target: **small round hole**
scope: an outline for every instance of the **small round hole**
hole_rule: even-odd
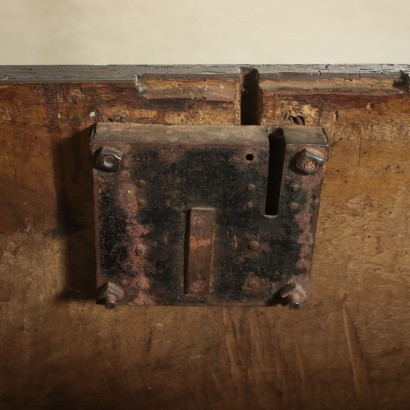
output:
[[[248,154],[246,155],[246,159],[249,163],[250,162],[254,159],[254,155],[252,154]]]

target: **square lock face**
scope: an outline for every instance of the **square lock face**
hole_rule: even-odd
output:
[[[322,129],[313,127],[221,126],[177,126],[107,123],[98,123],[92,138],[92,153],[94,164],[94,191],[96,226],[97,278],[101,301],[108,307],[117,303],[136,305],[218,304],[237,305],[272,305],[277,299],[278,292],[288,287],[300,289],[304,300],[310,270],[324,168],[328,153],[327,141]]]

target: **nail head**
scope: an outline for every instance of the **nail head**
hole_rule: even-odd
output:
[[[250,242],[249,241],[248,248],[250,250],[255,251],[259,249],[260,247],[260,243],[258,241],[254,240]]]

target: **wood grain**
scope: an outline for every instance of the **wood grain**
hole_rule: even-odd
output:
[[[204,73],[200,77],[187,74],[184,79],[186,86],[176,98],[149,99],[142,95],[135,81],[69,83],[65,82],[13,83],[0,84],[0,142],[2,146],[0,153],[0,195],[1,201],[0,210],[5,217],[0,219],[0,232],[10,232],[30,226],[40,229],[47,228],[54,229],[58,219],[71,219],[64,224],[70,227],[74,224],[89,223],[89,212],[82,222],[83,206],[92,207],[90,192],[92,181],[88,145],[92,126],[98,121],[173,124],[197,124],[234,125],[240,123],[240,74],[239,70],[230,76]],[[174,82],[174,76],[163,76],[151,77],[149,90],[152,94],[166,83]],[[214,84],[212,93],[204,98],[197,99],[198,83],[207,84]],[[217,83],[222,97],[217,96],[215,85]]]
[[[410,100],[405,84],[408,66],[378,66],[368,67],[312,67],[258,66],[261,107],[259,119],[262,124],[294,123],[323,126],[332,144],[332,156],[327,166],[317,236],[309,307],[293,313],[285,308],[119,307],[110,312],[95,304],[95,278],[91,164],[89,156],[89,134],[95,120],[172,124],[239,124],[241,79],[239,67],[186,67],[178,68],[110,67],[56,68],[2,67],[0,90],[0,319],[1,343],[0,366],[0,407],[6,409],[104,409],[109,408],[138,409],[407,409],[410,398],[410,311],[409,307],[410,258],[408,247],[410,240],[410,156],[409,152]],[[236,91],[222,98],[198,99],[198,89],[182,98],[143,98],[135,84],[135,76],[154,73],[167,79],[192,76],[196,85],[203,73]]]

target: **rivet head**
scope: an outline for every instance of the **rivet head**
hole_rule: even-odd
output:
[[[294,210],[298,210],[299,208],[299,207],[298,203],[294,202],[291,202],[289,206],[290,209],[296,211]]]
[[[105,308],[110,310],[116,307],[117,303],[117,299],[118,299],[116,295],[112,294],[108,294],[105,299]]]
[[[141,199],[137,201],[138,206],[143,207],[147,206],[146,205],[146,201],[143,199]]]
[[[135,249],[135,254],[138,256],[142,256],[144,253],[144,248],[141,246],[137,246]]]
[[[252,192],[256,190],[256,186],[253,184],[249,184],[247,188],[248,191]]]
[[[313,174],[317,173],[325,161],[325,159],[322,152],[319,151],[312,148],[305,148],[297,154],[296,162],[296,166],[298,170],[306,174]]]
[[[254,251],[258,250],[260,247],[260,243],[258,241],[254,240],[250,241],[248,245],[248,249]]]
[[[146,182],[144,180],[140,180],[137,182],[137,186],[140,188],[144,188],[146,186]]]
[[[298,192],[300,189],[300,185],[296,183],[292,185],[292,188],[293,192]]]
[[[299,309],[300,309],[301,305],[299,300],[295,301],[293,301],[289,302],[289,309],[294,309],[292,310]]]
[[[119,150],[111,147],[102,147],[98,152],[97,150],[97,155],[95,163],[96,168],[106,172],[116,172],[118,169],[123,157],[123,153]]]
[[[254,203],[250,201],[246,203],[246,207],[249,209],[253,208],[254,207]]]

